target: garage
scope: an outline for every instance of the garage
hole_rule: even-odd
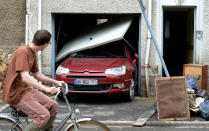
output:
[[[51,52],[52,56],[52,61],[51,65],[52,69],[52,75],[55,79],[55,74],[57,67],[65,60],[60,58],[57,62],[56,59],[57,55],[62,51],[64,46],[70,41],[72,41],[76,38],[80,36],[82,33],[92,29],[92,28],[96,28],[103,24],[110,23],[119,20],[117,19],[122,19],[127,17],[131,17],[132,19],[130,25],[124,35],[124,38],[135,51],[140,55],[139,46],[138,47],[140,40],[139,41],[140,19],[140,15],[138,14],[52,14],[52,30],[53,35],[52,48]],[[138,76],[137,83],[140,83],[140,71],[138,71]],[[139,67],[141,61],[137,61],[137,67]],[[138,90],[139,89],[138,84],[136,90]]]

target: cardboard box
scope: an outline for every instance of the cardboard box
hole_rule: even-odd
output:
[[[198,80],[198,87],[199,89],[203,89],[208,90],[207,84],[208,82],[208,65],[192,64],[184,64],[183,69],[183,75],[185,76],[189,76],[198,77],[196,76],[200,75],[200,80]]]

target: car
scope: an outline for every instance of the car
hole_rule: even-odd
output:
[[[65,81],[68,85],[69,89],[69,93],[82,94],[120,94],[124,96],[125,100],[131,101],[134,98],[135,88],[137,84],[137,61],[139,57],[134,48],[124,37],[124,35],[127,31],[131,23],[131,18],[126,19],[118,20],[107,25],[102,25],[89,33],[84,33],[84,35],[79,36],[65,44],[65,45],[56,57],[56,61],[61,61],[59,60],[64,59],[61,63],[56,70],[56,79],[58,80]]]
[[[111,94],[115,93],[119,94],[123,94],[127,100],[131,101],[134,97],[135,88],[137,83],[137,65],[136,60],[137,62],[138,57],[137,53],[131,54],[134,50],[126,44],[125,41],[117,41],[110,44],[105,45],[94,48],[81,51],[70,54],[68,58],[63,62],[59,66],[56,71],[56,79],[64,81],[68,84],[69,88],[69,93],[77,93],[100,94]]]

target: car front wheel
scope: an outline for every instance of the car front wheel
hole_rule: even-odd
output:
[[[135,88],[134,79],[132,78],[131,80],[129,92],[126,94],[125,95],[125,99],[128,101],[132,101],[134,97],[135,92]]]

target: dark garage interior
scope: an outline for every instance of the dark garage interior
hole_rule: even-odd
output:
[[[112,20],[116,20],[120,18],[128,16],[132,16],[133,18],[132,22],[124,37],[129,43],[132,47],[134,47],[139,56],[141,56],[141,55],[138,51],[138,46],[140,42],[139,31],[141,27],[140,26],[140,14],[52,14],[52,18],[54,25],[52,28],[54,28],[54,47],[52,50],[52,54],[56,57],[57,55],[64,45],[67,42],[81,33],[86,31],[99,25],[105,22],[111,22]],[[61,61],[56,62],[52,59],[53,64],[52,65],[52,75],[55,79],[55,72],[58,66],[62,63],[64,59],[60,60]],[[138,83],[140,83],[140,76],[139,74],[138,77]],[[136,63],[140,65],[136,65],[138,66],[141,65],[140,60]],[[138,91],[137,87],[135,91]],[[139,73],[140,74],[140,71],[138,71]]]
[[[65,43],[69,41],[72,38],[77,36],[81,32],[83,32],[89,29],[93,28],[99,24],[103,23],[104,22],[111,22],[111,20],[115,19],[120,18],[126,15],[131,15],[133,16],[133,20],[131,25],[125,36],[125,38],[136,50],[137,52],[138,48],[139,30],[139,15],[135,14],[122,14],[118,15],[114,14],[89,14],[54,14],[55,18],[55,57],[60,50],[61,50]],[[56,63],[55,64],[55,69],[56,69],[58,65],[62,62],[62,60]]]

